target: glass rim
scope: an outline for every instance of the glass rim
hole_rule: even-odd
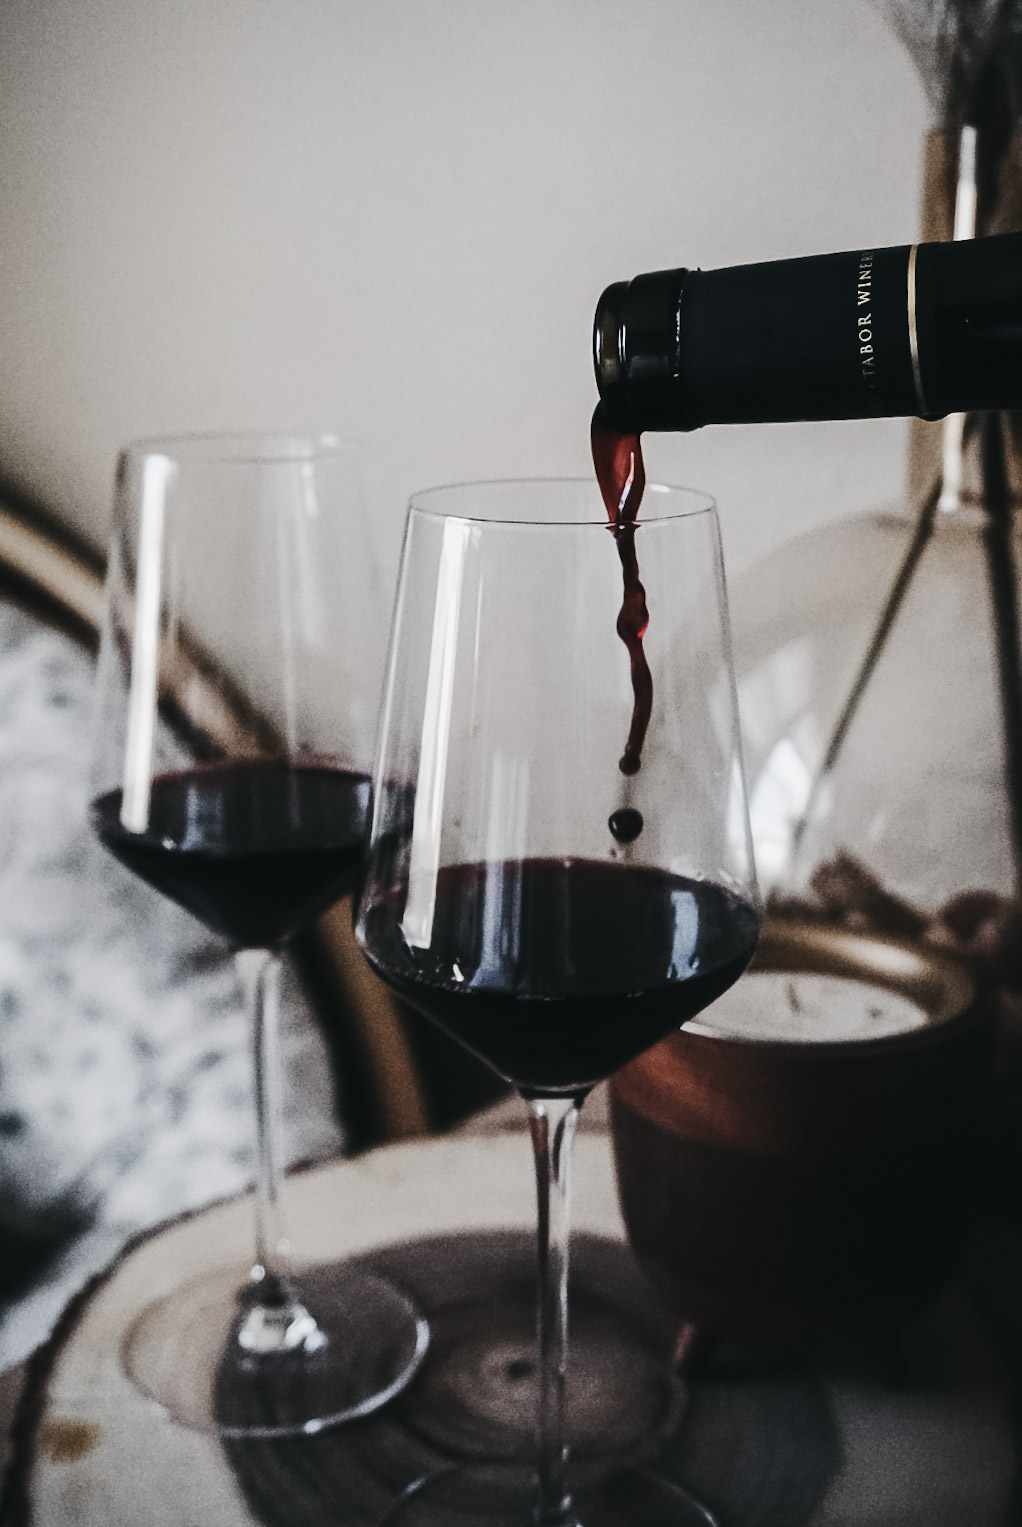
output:
[[[128,441],[117,451],[120,459],[140,459],[161,455],[182,463],[202,463],[208,465],[288,465],[340,458],[360,452],[359,443],[330,432],[311,432],[280,430],[232,430],[216,431],[172,432],[142,436]]]
[[[576,477],[497,478],[451,482],[416,491],[409,499],[408,512],[439,522],[459,521],[469,525],[518,526],[549,529],[588,528],[612,528],[601,498],[596,478]],[[582,490],[593,497],[595,513],[540,517],[507,513],[466,513],[453,506],[443,507],[442,499],[500,491],[507,493],[516,489]],[[705,490],[647,481],[638,515],[633,522],[636,526],[658,524],[716,514],[716,500]],[[662,497],[669,497],[673,506],[657,512],[650,512]],[[684,506],[678,500],[688,500]]]

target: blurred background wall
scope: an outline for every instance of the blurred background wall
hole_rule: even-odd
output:
[[[0,4],[0,480],[56,513],[96,546],[104,541],[113,457],[121,441],[149,431],[271,427],[328,429],[358,436],[368,445],[371,530],[386,565],[394,564],[406,497],[416,487],[473,476],[587,473],[592,383],[588,334],[595,300],[606,282],[670,264],[715,265],[914,239],[925,107],[910,61],[865,0],[275,0],[3,0]],[[718,497],[732,572],[796,532],[896,497],[904,481],[905,426],[886,422],[712,430],[648,443],[650,476],[705,487]]]

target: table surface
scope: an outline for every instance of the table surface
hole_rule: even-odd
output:
[[[902,1335],[897,1378],[861,1363],[820,1371],[776,1367],[727,1351],[686,1384],[685,1413],[673,1461],[726,1527],[1002,1527],[1015,1520],[1017,1394],[1008,1364],[975,1297],[952,1287]],[[37,1361],[20,1414],[17,1454],[0,1520],[43,1527],[97,1527],[130,1522],[141,1527],[273,1527],[273,1512],[253,1507],[252,1462],[214,1438],[177,1426],[133,1388],[120,1369],[119,1348],[124,1329],[148,1302],[187,1278],[230,1260],[243,1267],[251,1245],[251,1203],[241,1200],[216,1207],[142,1241],[89,1293]],[[303,1173],[289,1181],[285,1206],[297,1253],[309,1262],[362,1255],[399,1257],[408,1242],[471,1232],[519,1232],[523,1243],[534,1222],[534,1189],[518,1105],[494,1111],[481,1131],[390,1147]],[[624,1233],[614,1190],[611,1146],[598,1108],[577,1143],[573,1221],[583,1236],[621,1245]],[[343,1466],[353,1428],[287,1443],[286,1467],[303,1471],[304,1460],[326,1474]],[[348,1527],[344,1512],[330,1519]]]

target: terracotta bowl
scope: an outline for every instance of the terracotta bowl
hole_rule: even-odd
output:
[[[923,948],[807,924],[767,921],[752,971],[813,972],[838,976],[908,998],[923,1010],[919,1028],[892,1036],[828,1042],[723,1038],[683,1029],[624,1068],[611,1083],[611,1113],[619,1195],[631,1243],[646,1271],[682,1316],[708,1335],[775,1349],[799,1348],[836,1333],[888,1332],[916,1312],[946,1281],[959,1244],[976,1167],[978,1127],[989,1075],[990,1021],[962,967]]]

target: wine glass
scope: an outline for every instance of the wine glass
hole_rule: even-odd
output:
[[[99,668],[91,817],[98,839],[130,870],[188,910],[232,945],[252,1015],[257,1134],[256,1249],[251,1271],[231,1266],[181,1285],[148,1305],[127,1332],[123,1355],[127,1371],[139,1387],[184,1424],[238,1436],[304,1433],[372,1411],[404,1386],[423,1358],[428,1327],[404,1294],[383,1279],[342,1266],[291,1268],[280,1203],[278,996],[280,952],[300,929],[355,886],[367,827],[381,659],[357,453],[336,440],[265,434],[152,439],[129,446],[119,456]]]
[[[741,976],[758,936],[757,900],[740,749],[719,532],[712,500],[694,492],[650,486],[637,523],[611,527],[595,482],[522,481],[441,488],[413,497],[408,516],[375,775],[373,824],[355,930],[365,956],[383,981],[512,1082],[528,1105],[539,1195],[538,1410],[535,1439],[508,1435],[503,1448],[482,1417],[467,1417],[460,1464],[414,1485],[386,1518],[401,1527],[532,1521],[555,1527],[712,1523],[710,1514],[674,1485],[641,1468],[616,1473],[613,1449],[601,1435],[584,1437],[588,1460],[575,1505],[566,1444],[568,1206],[571,1146],[580,1107],[592,1086],[708,1005]],[[640,639],[653,688],[645,741],[632,720],[636,698],[649,702],[648,678],[632,692]],[[629,615],[619,628],[623,572]],[[632,618],[644,594],[649,622]]]

